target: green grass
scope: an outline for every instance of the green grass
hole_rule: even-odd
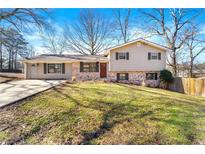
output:
[[[13,144],[205,144],[205,98],[186,95],[159,89],[122,84],[115,84],[99,82],[80,82],[82,83],[68,84],[49,90],[15,105],[0,110],[0,124],[8,125],[7,129],[0,131],[0,143]]]

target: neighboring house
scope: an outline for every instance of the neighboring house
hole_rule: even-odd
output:
[[[204,64],[198,64],[193,66],[193,69],[192,73],[194,78],[196,78],[205,77],[205,68]],[[190,66],[187,64],[182,64],[178,65],[178,71],[177,76],[180,77],[190,77],[190,71],[189,73]]]
[[[70,79],[83,80],[92,79],[105,78],[109,80],[117,80],[129,82],[132,82],[136,84],[140,84],[144,83],[150,86],[157,86],[159,82],[159,71],[166,68],[166,53],[169,49],[165,47],[143,39],[137,39],[137,40],[110,48],[105,51],[103,55],[53,55],[45,54],[41,55],[25,60],[24,61],[25,74],[25,78],[30,79]]]

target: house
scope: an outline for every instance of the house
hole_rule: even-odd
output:
[[[195,78],[205,77],[205,65],[203,64],[195,64],[194,66],[193,64],[192,76]],[[176,67],[178,68],[177,76],[180,77],[190,77],[190,65],[188,64],[180,64]]]
[[[53,55],[45,54],[41,55],[28,59],[24,60],[25,78],[30,79],[70,79],[74,78],[78,80],[96,79],[103,78],[110,80],[115,80],[127,82],[132,82],[138,84],[146,84],[152,86],[157,86],[159,82],[159,71],[166,68],[166,53],[169,49],[165,47],[149,41],[142,39],[138,39],[133,41],[120,45],[105,50],[103,55]]]

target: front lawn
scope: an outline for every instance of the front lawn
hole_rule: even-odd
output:
[[[59,86],[28,99],[22,102],[0,110],[0,143],[3,144],[205,144],[205,98],[186,95],[159,89],[150,88],[123,84],[114,84],[99,82],[83,82],[73,84],[69,83]]]

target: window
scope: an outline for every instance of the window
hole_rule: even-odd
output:
[[[151,59],[155,60],[158,59],[158,53],[151,53]]]
[[[128,73],[117,73],[117,80],[128,80]]]
[[[161,53],[159,52],[160,53],[153,52],[149,52],[148,55],[148,60],[161,60]]]
[[[85,63],[81,62],[80,65],[80,72],[99,72],[99,66],[97,65],[99,65],[98,61],[97,63]]]
[[[60,75],[62,68],[62,64],[48,64],[48,73],[59,73]]]
[[[118,59],[126,59],[126,53],[119,53],[118,55]]]
[[[120,53],[116,52],[116,60],[120,59],[121,60],[129,60],[129,52],[118,52]]]
[[[158,78],[158,74],[156,73],[146,73],[146,80],[157,80]]]

